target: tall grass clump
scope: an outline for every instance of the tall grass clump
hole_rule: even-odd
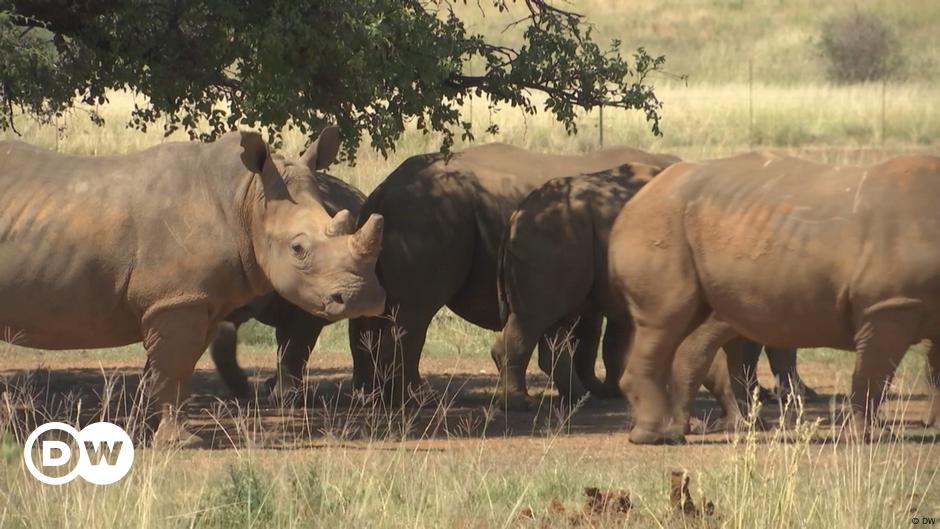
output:
[[[210,486],[203,499],[203,507],[196,519],[196,525],[202,527],[217,527],[222,529],[235,528],[263,528],[270,527],[275,514],[273,489],[270,476],[249,460],[245,460],[229,464],[223,477]]]
[[[717,479],[723,492],[718,503],[727,505],[728,526],[774,528],[800,527],[839,528],[870,528],[907,526],[913,517],[922,515],[939,516],[936,506],[940,500],[940,467],[933,445],[939,438],[920,427],[904,425],[903,415],[910,403],[909,397],[903,399],[884,420],[886,427],[873,429],[870,440],[861,440],[846,405],[838,409],[829,420],[832,426],[823,427],[821,419],[807,420],[803,412],[801,400],[791,395],[789,401],[781,407],[780,427],[768,435],[751,429],[732,439],[728,466],[709,478]],[[910,450],[910,443],[926,443],[922,450]]]

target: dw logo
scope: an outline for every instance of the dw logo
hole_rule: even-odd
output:
[[[54,485],[65,484],[80,476],[88,482],[100,485],[112,484],[120,480],[129,472],[134,460],[134,446],[128,434],[119,426],[106,422],[93,423],[79,431],[64,423],[55,422],[43,424],[33,431],[26,440],[24,451],[24,460],[27,468],[34,477],[45,484]],[[48,434],[55,431],[64,432],[72,438],[70,442],[50,438]],[[33,460],[39,455],[39,465]],[[38,450],[34,450],[37,440],[39,444]]]

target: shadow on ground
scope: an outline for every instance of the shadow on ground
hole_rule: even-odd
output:
[[[544,395],[531,410],[507,412],[492,403],[492,390],[497,382],[494,374],[462,373],[451,375],[429,374],[426,379],[433,391],[423,407],[411,407],[389,410],[350,390],[351,371],[340,368],[311,368],[306,378],[305,397],[298,405],[280,408],[269,404],[264,397],[242,401],[226,397],[227,390],[212,370],[198,369],[193,377],[193,395],[189,411],[191,427],[217,449],[251,445],[269,448],[292,448],[316,445],[325,441],[395,441],[405,439],[438,439],[572,435],[623,435],[629,430],[630,416],[624,402],[617,400],[586,400],[573,408],[561,406],[557,395],[547,390],[548,378],[530,373],[530,391]],[[21,435],[43,422],[59,421],[86,424],[100,420],[125,421],[141,378],[139,368],[123,367],[112,369],[45,369],[0,372],[0,421],[12,422],[15,427],[6,429]],[[939,436],[919,426],[926,397],[922,395],[889,395],[889,401],[903,401],[904,414],[888,412],[889,427],[906,429],[904,441],[915,443],[939,443]],[[801,420],[827,426],[840,421],[845,397],[831,392],[805,405]],[[720,407],[703,391],[695,402],[694,415],[709,425],[720,415]],[[796,416],[794,409],[785,414],[778,403],[764,405],[760,415],[771,428],[786,420],[790,425]],[[711,444],[730,442],[727,435],[690,436],[692,442]],[[256,387],[263,388],[262,381],[273,375],[272,370],[257,370],[252,380]]]

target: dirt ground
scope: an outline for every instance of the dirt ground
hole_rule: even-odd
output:
[[[306,405],[281,409],[266,404],[264,400],[240,401],[230,398],[207,358],[201,359],[194,377],[190,425],[218,451],[250,445],[265,448],[308,448],[330,443],[405,444],[434,450],[478,443],[481,437],[507,448],[539,439],[575,449],[589,446],[592,451],[623,450],[628,446],[639,454],[656,447],[640,447],[627,443],[630,416],[623,401],[588,401],[569,414],[557,408],[557,396],[549,390],[547,377],[530,369],[530,391],[545,396],[533,411],[507,413],[491,405],[491,393],[497,379],[494,367],[486,358],[425,358],[421,371],[435,392],[424,408],[384,411],[367,403],[350,392],[351,369],[348,355],[316,353],[312,356],[306,379]],[[55,357],[4,358],[0,365],[0,391],[6,386],[8,399],[17,404],[19,420],[71,420],[78,412],[83,423],[101,419],[102,395],[110,403],[111,419],[120,422],[139,381],[143,358],[130,355],[118,357],[81,354],[72,359],[58,353]],[[800,372],[806,382],[820,393],[820,400],[805,404],[804,420],[818,420],[825,426],[839,421],[852,369],[837,369],[825,362],[801,361]],[[926,394],[891,392],[882,413],[895,432],[903,428],[906,443],[940,443],[937,432],[923,429],[920,422],[926,413]],[[274,354],[241,354],[242,365],[252,374],[252,383],[259,384],[273,374]],[[720,412],[716,402],[702,390],[696,402],[695,415],[709,424]],[[731,443],[731,436],[720,432],[688,436],[689,444],[720,447]],[[760,415],[771,426],[779,425],[783,416],[779,404],[765,405]],[[764,361],[759,374],[764,385],[773,385]],[[39,413],[32,415],[23,409],[26,395]],[[923,384],[910,386],[923,389]]]

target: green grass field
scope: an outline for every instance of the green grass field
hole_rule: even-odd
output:
[[[584,486],[629,490],[634,506],[629,515],[603,518],[596,527],[859,528],[909,527],[926,516],[940,517],[940,437],[913,424],[921,416],[925,388],[922,352],[913,352],[901,367],[891,408],[900,435],[872,445],[833,444],[815,422],[826,410],[790,423],[783,431],[697,438],[686,447],[637,447],[626,443],[626,414],[614,406],[609,430],[593,431],[589,419],[608,413],[582,410],[561,427],[533,430],[533,435],[481,434],[476,421],[500,421],[478,396],[471,397],[440,436],[413,431],[400,435],[343,436],[355,414],[342,406],[316,412],[312,436],[281,447],[242,441],[227,449],[188,451],[139,450],[133,472],[117,485],[101,487],[79,482],[60,487],[41,486],[25,472],[12,418],[24,410],[47,410],[39,396],[12,387],[0,395],[0,528],[327,527],[424,528],[571,527],[566,515],[544,513],[554,498],[570,510],[580,509]],[[588,15],[601,39],[622,38],[626,50],[643,45],[653,54],[666,54],[668,74],[653,79],[663,106],[663,137],[653,137],[641,116],[621,111],[604,112],[604,146],[623,144],[697,160],[767,147],[830,163],[869,163],[905,152],[940,153],[940,3],[934,0],[831,2],[812,0],[582,0],[567,5]],[[889,82],[841,87],[827,83],[814,47],[822,19],[857,8],[878,12],[896,28],[906,64]],[[158,126],[145,133],[123,127],[135,96],[118,93],[100,110],[108,125],[96,128],[80,110],[46,126],[19,116],[15,124],[26,141],[64,152],[87,154],[123,153],[183,137],[164,138]],[[507,107],[492,112],[479,99],[462,108],[481,141],[501,141],[544,151],[581,152],[600,148],[599,112],[581,115],[578,136],[569,136],[548,115],[527,116]],[[445,310],[435,319],[424,355],[430,372],[470,380],[493,375],[488,351],[494,334],[471,326]],[[47,369],[61,376],[77,363],[108,374],[115,365],[132,372],[144,364],[140,346],[101,351],[40,352],[0,346],[0,378]],[[330,171],[368,192],[406,156],[437,150],[440,138],[409,130],[388,160],[363,147],[354,166],[341,163]],[[855,357],[843,352],[816,349],[801,356],[815,385],[844,394]],[[669,505],[669,471],[678,468],[691,473],[693,498],[714,500],[718,516],[702,519],[679,516]],[[349,376],[345,323],[326,329],[311,363],[327,361],[338,381]],[[255,369],[273,367],[273,340],[269,329],[250,323],[241,330],[243,358]],[[472,20],[474,29],[509,40],[517,37],[501,30],[521,12],[481,18],[475,1],[458,9]],[[272,411],[240,407],[226,416],[215,402],[205,417],[225,416],[225,425],[273,424]],[[77,400],[71,403],[45,419],[75,417]],[[284,151],[297,152],[306,139],[287,135]],[[502,132],[494,138],[482,132],[494,121]],[[518,513],[528,506],[538,519],[518,520]],[[209,374],[210,363],[204,358],[198,367]],[[820,406],[838,408],[837,399]]]

